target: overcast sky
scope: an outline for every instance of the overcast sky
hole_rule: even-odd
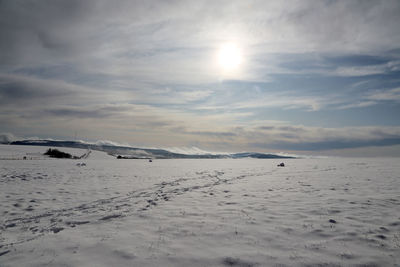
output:
[[[400,0],[330,1],[124,1],[64,0],[33,1],[1,0],[0,5],[0,133],[17,136],[62,139],[105,140],[145,147],[196,147],[208,151],[237,151],[284,152],[304,154],[359,155],[400,155]],[[226,44],[232,44],[238,49],[227,57],[240,57],[240,62],[231,70],[219,57]]]

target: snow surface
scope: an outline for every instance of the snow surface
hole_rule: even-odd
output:
[[[283,159],[168,159],[149,162],[145,160],[119,160],[94,150],[86,160],[52,159],[40,156],[47,147],[2,146],[0,151],[0,266],[400,266],[400,162],[397,158],[363,159],[284,159],[286,167],[276,167]],[[85,154],[85,150],[60,148],[60,150],[77,155]],[[16,160],[31,154],[33,159]],[[85,167],[76,164],[85,163]]]

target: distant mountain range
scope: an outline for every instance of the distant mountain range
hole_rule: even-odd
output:
[[[270,159],[274,159],[295,158],[293,157],[274,154],[270,154],[247,152],[243,153],[221,154],[186,154],[176,153],[163,149],[158,149],[138,148],[126,146],[95,144],[87,143],[79,141],[66,141],[44,140],[22,140],[10,142],[7,144],[16,145],[29,145],[34,146],[57,147],[63,147],[87,149],[102,151],[121,159],[169,159],[173,158],[180,159],[209,159],[232,158],[247,158]]]

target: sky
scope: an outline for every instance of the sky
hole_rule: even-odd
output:
[[[142,147],[193,149],[220,152],[277,152],[316,155],[355,156],[400,156],[400,0],[306,1],[183,1],[29,0],[0,0],[0,132],[1,138],[49,138],[66,140],[77,139],[90,141],[105,140]]]

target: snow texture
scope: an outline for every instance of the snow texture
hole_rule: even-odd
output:
[[[48,148],[0,145],[0,266],[400,266],[400,160],[393,158],[367,159],[346,159],[336,158],[314,159],[285,159],[285,167],[276,167],[283,159],[189,159],[139,160],[118,160],[102,152],[92,151],[87,159],[52,159],[41,156]],[[62,149],[61,150],[78,156],[87,153],[84,149]]]

